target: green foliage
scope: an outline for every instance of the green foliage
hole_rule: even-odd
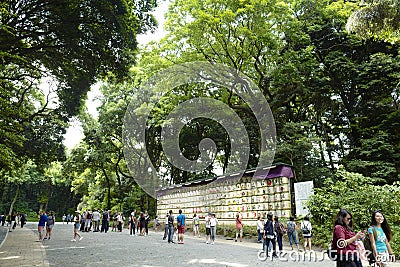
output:
[[[346,29],[350,32],[354,33],[363,38],[369,38],[373,37],[382,38],[394,42],[398,42],[400,39],[400,24],[398,18],[400,11],[400,1],[396,0],[380,0],[376,1],[368,0],[359,1],[359,8],[352,13],[347,22]]]
[[[398,204],[400,200],[400,188],[399,184],[379,186],[373,185],[374,180],[357,173],[352,173],[341,170],[337,174],[336,180],[328,183],[323,187],[314,189],[314,194],[307,203],[313,225],[313,233],[314,243],[320,245],[327,245],[331,237],[335,219],[338,212],[341,208],[347,208],[352,214],[355,231],[359,231],[365,229],[370,225],[371,219],[371,215],[374,210],[382,210],[389,224],[393,226],[394,234],[397,235],[395,226],[399,225],[400,221],[399,208]],[[396,238],[392,242],[394,247],[400,247]]]

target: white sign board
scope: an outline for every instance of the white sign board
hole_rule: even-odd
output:
[[[296,210],[296,214],[297,216],[301,215],[304,216],[308,214],[309,212],[306,206],[305,207],[305,203],[313,193],[313,181],[306,181],[308,182],[304,182],[294,183],[295,201]]]

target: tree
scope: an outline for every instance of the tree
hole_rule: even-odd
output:
[[[347,22],[346,29],[350,32],[354,33],[363,38],[367,38],[376,37],[385,39],[389,41],[399,41],[400,35],[400,23],[398,19],[400,12],[400,1],[396,0],[380,0],[376,1],[372,0],[364,0],[359,3],[359,8],[352,13]]]
[[[106,77],[111,73],[119,79],[125,76],[134,59],[134,54],[137,47],[136,35],[153,29],[156,23],[150,12],[156,5],[156,1],[110,1],[106,0],[96,1],[36,1],[6,0],[0,5],[0,56],[2,63],[0,70],[0,115],[1,121],[0,132],[8,138],[0,140],[1,156],[0,168],[11,169],[21,163],[15,150],[20,147],[25,151],[30,149],[22,144],[29,141],[29,132],[26,137],[26,129],[37,130],[37,125],[32,121],[51,121],[42,117],[58,117],[66,125],[69,116],[77,114],[91,85],[98,79]],[[44,78],[53,80],[54,86],[43,92],[40,85]]]

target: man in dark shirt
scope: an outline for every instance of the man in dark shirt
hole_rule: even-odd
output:
[[[174,243],[173,239],[174,231],[174,216],[172,214],[172,210],[169,211],[168,224],[168,243]]]

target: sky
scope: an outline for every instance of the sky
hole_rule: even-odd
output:
[[[159,0],[159,6],[155,10],[153,14],[156,18],[158,22],[158,27],[154,33],[141,34],[137,36],[137,40],[140,46],[144,45],[151,41],[155,41],[159,40],[164,37],[166,33],[163,28],[165,21],[164,15],[167,13],[169,1],[167,0]],[[70,126],[67,130],[65,136],[64,145],[69,149],[71,149],[77,145],[81,141],[84,136],[82,127],[80,122],[76,118],[72,118],[70,122]],[[97,83],[92,86],[90,92],[89,90],[86,105],[88,111],[92,116],[97,117],[98,115],[97,107],[99,107],[100,101],[95,99],[101,95],[99,88],[100,88],[100,83]]]

